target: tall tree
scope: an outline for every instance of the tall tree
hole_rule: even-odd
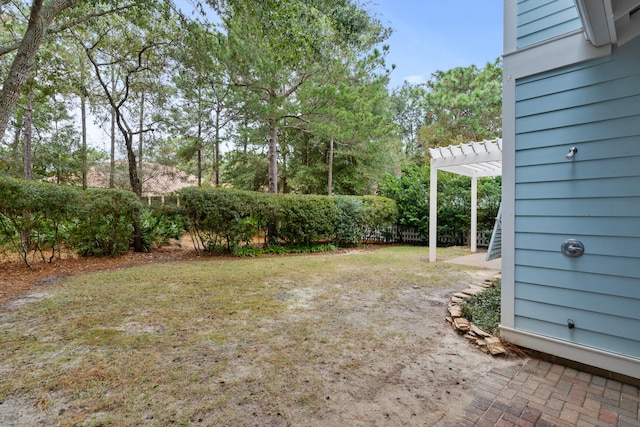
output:
[[[388,34],[379,22],[348,0],[320,0],[312,1],[290,0],[269,0],[260,2],[246,1],[230,1],[228,8],[223,11],[223,21],[225,25],[227,51],[225,57],[232,81],[236,86],[247,88],[247,105],[253,113],[253,118],[262,120],[268,128],[269,192],[278,192],[278,140],[283,122],[308,122],[308,106],[301,104],[296,94],[301,87],[310,84],[321,85],[331,81],[331,59],[371,48],[371,43],[383,41]]]
[[[50,37],[94,18],[122,11],[139,0],[135,0],[123,6],[116,0],[108,0],[92,2],[83,2],[79,0],[32,0],[30,7],[19,0],[13,2],[2,0],[3,16],[9,15],[9,19],[3,19],[2,25],[3,29],[0,39],[0,58],[13,53],[10,69],[2,78],[2,88],[0,92],[0,139],[4,137],[8,123],[14,111],[21,93],[26,83],[33,75],[36,64],[36,56],[42,44]],[[24,10],[28,10],[28,19],[24,21]]]
[[[80,67],[80,88],[79,92],[81,116],[81,130],[82,146],[81,150],[82,162],[82,188],[87,190],[87,169],[88,171],[87,154],[87,94],[86,85],[87,75],[84,57],[83,55],[79,55],[80,61],[79,65]]]
[[[17,50],[10,69],[3,83],[0,93],[0,138],[4,136],[8,122],[18,101],[21,92],[28,80],[34,72],[37,52],[40,46],[44,41],[52,23],[63,11],[76,5],[80,0],[33,0],[30,10],[27,26],[20,39],[6,44],[0,48],[0,55]]]
[[[96,28],[92,40],[83,40],[84,49],[103,94],[115,117],[115,124],[123,139],[128,162],[129,179],[132,191],[141,197],[142,188],[138,169],[139,153],[135,144],[136,136],[152,130],[151,125],[143,126],[140,130],[139,119],[143,113],[140,107],[141,94],[150,86],[149,81],[162,81],[165,67],[166,56],[164,52],[171,43],[173,21],[158,4],[159,9],[151,10],[140,10],[130,9],[129,13],[111,17]]]
[[[180,44],[176,45],[175,54],[177,61],[177,69],[172,79],[176,87],[179,101],[173,104],[171,129],[179,133],[184,140],[189,142],[185,150],[186,158],[196,157],[196,173],[200,184],[202,180],[203,170],[203,154],[209,147],[211,154],[211,172],[215,186],[220,185],[220,146],[223,139],[223,133],[237,114],[241,103],[237,98],[228,78],[228,74],[219,60],[219,36],[211,25],[197,22],[185,23],[185,30]]]
[[[63,159],[70,159],[76,155],[75,151],[78,141],[70,141],[78,136],[73,127],[74,118],[71,112],[78,105],[73,101],[78,88],[77,72],[78,74],[77,53],[72,44],[46,41],[43,48],[37,53],[34,72],[18,102],[14,121],[10,121],[10,126],[15,126],[15,135],[22,135],[22,139],[13,139],[22,145],[23,171],[22,176],[26,179],[46,177],[55,170],[57,179],[64,177],[64,181],[72,181],[71,177],[80,175],[81,169],[79,163],[76,169],[72,170],[73,161],[67,162]],[[54,152],[59,153],[55,158],[48,155]],[[0,144],[5,143],[11,145],[10,141],[2,140]],[[65,163],[64,169],[59,167]]]
[[[426,85],[422,84],[412,84],[406,81],[401,87],[393,90],[391,96],[392,105],[394,116],[393,120],[397,127],[399,135],[402,141],[405,154],[410,160],[420,162],[422,159],[422,153],[419,146],[418,138],[421,127],[426,124],[426,111],[425,107],[427,91]]]
[[[313,85],[302,88],[298,95],[301,103],[316,106],[302,135],[298,139],[290,138],[292,155],[289,163],[288,178],[294,191],[319,193],[323,186],[329,196],[335,192],[342,194],[368,194],[375,190],[372,184],[385,172],[395,169],[398,156],[387,87],[389,71],[385,63],[387,47],[383,46],[382,50],[373,49],[369,54],[340,59],[335,63],[332,81],[321,85]]]
[[[92,66],[96,78],[115,117],[115,123],[124,141],[127,158],[129,181],[132,190],[139,198],[142,194],[142,183],[138,167],[139,158],[134,145],[136,136],[152,130],[152,127],[139,127],[139,120],[143,112],[140,108],[140,96],[136,101],[136,96],[144,92],[149,85],[148,80],[151,74],[151,80],[162,81],[166,55],[164,51],[171,43],[171,38],[174,34],[174,22],[168,8],[164,8],[158,3],[158,8],[141,10],[130,9],[128,14],[121,16],[113,16],[99,28],[91,42],[84,41],[84,48],[88,59]],[[134,250],[142,251],[142,244],[139,217],[134,224]],[[116,78],[109,80],[109,75]],[[154,71],[158,74],[152,75]]]
[[[438,71],[432,75],[432,79],[427,83],[428,91],[425,102],[426,110],[426,125],[420,129],[419,142],[425,146],[434,146],[453,145],[465,142],[495,138],[501,136],[502,98],[502,68],[500,58],[480,69],[474,65],[467,67],[459,67],[446,71]]]

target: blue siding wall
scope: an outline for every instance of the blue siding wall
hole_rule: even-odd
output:
[[[581,28],[582,24],[575,5],[574,0],[518,0],[517,33],[517,47],[521,48],[565,34]]]
[[[516,85],[515,290],[515,328],[612,352],[640,358],[640,42],[636,40],[621,47],[611,56],[519,80]],[[569,238],[581,240],[585,247],[584,255],[577,258],[565,257],[560,251],[561,242]],[[564,157],[573,145],[579,149],[573,161]],[[567,327],[569,318],[575,322],[574,330]]]

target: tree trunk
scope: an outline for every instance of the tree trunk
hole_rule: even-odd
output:
[[[270,134],[268,152],[268,170],[269,192],[272,193],[278,193],[278,173],[277,156],[278,134],[278,127],[276,123],[272,121],[269,126],[270,128]]]
[[[197,179],[199,188],[202,184],[202,145],[198,142],[199,144],[197,152],[197,170],[198,175]],[[199,140],[200,142],[200,137]]]
[[[141,199],[142,193],[142,189],[141,182],[138,175],[138,163],[135,152],[133,148],[133,136],[130,132],[125,137],[126,146],[127,152],[128,166],[129,178],[132,191]],[[122,134],[127,131],[121,129]]]
[[[87,125],[86,102],[87,98],[86,85],[86,73],[84,57],[80,54],[79,58],[80,74],[80,86],[79,91],[81,115],[81,156],[82,168],[81,172],[82,188],[86,190],[87,188]]]
[[[86,97],[83,93],[81,96],[81,108],[82,142],[81,154],[82,160],[82,188],[87,190],[87,167],[88,169],[87,160],[87,133],[86,110]]]
[[[144,107],[145,101],[144,90],[141,95],[140,113],[139,122],[139,127],[138,156],[138,177],[140,181],[141,190],[142,192],[143,172],[143,149],[144,117]]]
[[[243,143],[243,154],[246,155],[247,153],[249,141],[248,132],[243,132],[242,145]],[[246,116],[244,116],[243,119],[244,129],[247,129],[248,125],[248,120]]]
[[[11,157],[16,158],[20,152],[22,131],[23,129],[23,117],[17,115],[16,120],[15,129],[13,138],[13,142],[11,148]]]
[[[32,127],[33,119],[32,115],[33,99],[33,88],[30,86],[27,98],[27,104],[25,108],[25,112],[23,126],[23,170],[24,180],[28,181],[32,180]],[[21,234],[21,238],[25,262],[26,262],[26,255],[29,251],[31,247],[31,236],[29,231],[25,229]],[[31,218],[31,212],[26,211],[22,213],[24,221],[30,222]]]
[[[202,96],[201,89],[202,88],[198,87],[198,101],[197,134],[197,145],[196,149],[197,159],[197,175],[198,187],[201,187],[202,183],[202,152],[203,148],[202,137],[202,123],[203,119],[202,102]]]
[[[141,182],[138,175],[138,167],[134,145],[134,133],[127,121],[121,108],[128,97],[128,89],[125,93],[125,96],[117,104],[114,98],[115,78],[112,78],[111,91],[108,85],[104,80],[98,64],[91,54],[89,49],[85,49],[88,58],[92,64],[97,78],[110,104],[115,123],[124,139],[127,154],[129,178],[131,189],[139,199],[141,198],[142,192]],[[137,211],[134,223],[134,251],[139,252],[143,252],[140,217],[140,213]],[[115,130],[112,121],[112,139],[115,135]],[[112,144],[112,153],[113,149],[114,144]],[[126,81],[128,85],[128,76]]]
[[[120,120],[118,120],[119,127],[125,138],[128,160],[128,164],[130,183],[132,190],[140,200],[142,193],[142,187],[141,182],[138,176],[138,170],[136,156],[133,147],[133,135],[129,133],[125,135],[124,125],[120,124]],[[141,222],[140,213],[139,211],[135,213],[134,228],[133,248],[135,252],[143,252]],[[119,112],[117,109],[116,111],[119,117]]]
[[[220,111],[216,111],[215,126],[214,149],[214,173],[215,187],[219,187],[220,183],[220,116]]]
[[[333,195],[332,189],[333,185],[333,165],[334,145],[334,141],[333,136],[330,140],[329,154],[328,163],[328,195],[331,196]]]
[[[111,106],[111,130],[110,141],[110,165],[109,184],[109,188],[115,188],[115,159],[116,131],[116,116],[115,107]],[[112,66],[111,73],[111,93],[114,93],[116,89],[115,72],[114,68]]]
[[[27,99],[27,104],[25,110],[24,127],[23,134],[24,138],[23,143],[23,172],[24,180],[29,181],[33,179],[32,154],[32,139],[33,117],[33,88],[29,88]]]
[[[278,188],[277,149],[278,128],[276,122],[270,122],[270,134],[268,154],[268,170],[269,192],[277,194],[278,192]],[[268,240],[270,244],[275,244],[278,242],[277,229],[277,217],[276,213],[273,209],[270,213],[268,223]]]
[[[203,147],[202,140],[202,113],[199,106],[197,134],[197,173],[198,187],[200,187],[202,183],[202,151]]]
[[[0,92],[0,139],[4,136],[10,118],[13,113],[21,93],[26,83],[32,75],[35,68],[35,60],[37,52],[45,37],[47,29],[55,17],[64,10],[77,4],[79,0],[50,0],[45,5],[44,0],[33,0],[27,27],[11,66],[10,70],[5,79]]]
[[[289,192],[287,176],[288,172],[287,163],[287,151],[282,149],[281,156],[281,166],[282,166],[280,174],[280,182],[281,180],[280,187],[281,193],[285,194]]]

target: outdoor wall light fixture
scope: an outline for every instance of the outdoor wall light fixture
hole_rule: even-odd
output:
[[[572,160],[575,156],[578,151],[579,150],[575,147],[571,147],[568,154],[566,155],[566,159],[568,160]]]

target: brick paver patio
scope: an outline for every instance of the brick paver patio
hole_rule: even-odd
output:
[[[457,427],[477,426],[482,427],[508,427],[512,426],[533,427],[613,426],[622,427],[640,426],[639,391],[638,387],[571,368],[535,359],[528,359],[522,365],[509,369],[494,368],[482,381],[475,393],[476,397],[466,409],[462,419],[457,423]]]

